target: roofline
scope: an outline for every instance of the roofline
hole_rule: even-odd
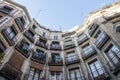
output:
[[[62,31],[52,30],[41,25],[33,18],[33,21],[38,24],[36,25],[39,25],[39,27],[46,30],[51,32],[55,32],[62,33]]]
[[[31,22],[32,21],[28,11],[25,6],[22,5],[18,3],[11,0],[2,0],[12,4],[17,6],[23,9],[27,16],[29,21]]]

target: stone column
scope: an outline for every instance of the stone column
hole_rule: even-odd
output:
[[[22,73],[21,78],[21,80],[25,80],[24,79],[27,75],[29,73],[30,65],[30,60],[32,56],[34,49],[34,48],[33,44],[32,44],[29,49],[30,56],[24,61],[21,69]]]
[[[14,51],[13,47],[8,48],[5,52],[5,55],[2,61],[3,61],[2,65],[0,66],[0,70],[3,68],[5,63],[8,62],[12,55]]]

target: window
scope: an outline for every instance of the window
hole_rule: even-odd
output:
[[[79,40],[79,41],[84,39],[88,36],[84,34],[82,34],[78,36]]]
[[[31,27],[35,30],[37,27],[34,25]]]
[[[29,45],[26,41],[24,44],[23,42],[22,49],[23,51],[26,50],[24,51],[28,51]]]
[[[15,37],[17,33],[15,28],[13,27],[15,26],[12,26],[7,28],[6,27],[5,32],[6,34],[11,41],[14,37]]]
[[[43,36],[47,35],[45,34],[47,33],[43,32]]]
[[[66,40],[65,43],[68,43],[72,41],[72,39],[68,39],[70,40]]]
[[[84,80],[82,76],[78,67],[77,68],[69,69],[70,80]]]
[[[116,32],[120,32],[120,25],[116,27]]]
[[[92,45],[88,45],[90,44],[86,45],[87,46],[83,47],[83,51],[85,55],[87,55],[91,53],[95,50]]]
[[[0,10],[4,11],[5,13],[9,14],[13,9],[7,6],[2,6],[4,7],[0,8]]]
[[[54,40],[58,40],[58,36],[54,36]]]
[[[107,48],[105,51],[105,52],[109,58],[113,63],[114,64],[118,64],[120,60],[120,49],[119,51],[118,47],[111,43]]]
[[[73,52],[68,52],[67,55],[67,61],[69,62],[73,61],[77,59],[75,52],[76,51],[71,51]]]
[[[94,60],[87,64],[89,64],[89,67],[94,78],[100,76],[98,75],[102,75],[104,73],[103,69],[97,59]]]
[[[60,62],[61,61],[60,54],[58,53],[52,53],[52,61],[55,62]]]
[[[6,49],[6,48],[2,41],[0,39],[0,54],[4,52]]]
[[[51,72],[51,78],[48,80],[62,80],[62,72],[56,71],[58,72],[52,71]]]
[[[97,41],[100,42],[103,40],[105,40],[103,39],[107,36],[106,35],[104,32],[100,31],[99,32],[97,36]]]
[[[20,17],[16,18],[16,21],[19,27],[23,30],[24,29],[25,21],[23,17]]]
[[[41,78],[40,77],[42,76],[41,72],[42,74],[42,70],[41,70],[34,68],[31,67],[29,73],[28,80],[40,80]]]
[[[52,47],[55,48],[60,48],[59,42],[52,42]]]
[[[33,39],[34,34],[33,34],[30,30],[26,32],[27,37],[29,37],[29,39]]]
[[[44,51],[42,51],[38,49],[37,48],[34,54],[34,57],[36,57],[36,59],[43,60],[45,60],[46,56],[45,58],[45,54]]]

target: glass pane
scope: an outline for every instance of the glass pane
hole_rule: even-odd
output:
[[[99,75],[103,74],[103,69],[101,68],[99,69],[98,70]]]
[[[70,75],[71,79],[73,78],[74,80],[75,76],[74,71],[70,71]]]
[[[111,60],[116,64],[118,63],[118,59],[115,57]]]
[[[93,71],[95,72],[92,72],[94,77],[97,77],[98,75],[97,71]]]
[[[56,80],[61,80],[61,75],[56,75]]]
[[[33,78],[34,72],[34,68],[31,68],[30,71],[29,75],[28,80],[32,80]]]
[[[77,69],[76,72],[76,76],[79,77],[81,76],[80,73],[79,69]]]
[[[11,28],[10,27],[6,29],[7,34],[11,33]]]
[[[55,59],[57,63],[58,62],[60,61],[60,55],[55,55]]]
[[[108,54],[111,59],[114,57],[113,53],[110,51],[109,50]]]
[[[101,68],[100,64],[99,64],[97,60],[95,63],[95,65],[97,69]]]
[[[9,38],[12,39],[15,35],[12,31],[9,35]]]
[[[95,71],[96,71],[94,64],[90,64],[90,69],[91,67],[92,72]]]
[[[28,44],[24,43],[22,48],[23,50],[27,50],[29,46]]]
[[[118,52],[117,55],[120,59],[120,52]]]

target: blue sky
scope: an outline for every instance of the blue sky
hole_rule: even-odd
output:
[[[76,25],[81,25],[85,19],[89,12],[93,11],[97,9],[101,8],[101,7],[114,2],[117,0],[12,0],[23,5],[27,8],[29,13],[30,13],[31,18],[35,18],[38,22],[40,24],[46,27],[47,28],[49,28],[53,30],[67,30],[72,28]],[[40,14],[37,14],[38,13]]]

